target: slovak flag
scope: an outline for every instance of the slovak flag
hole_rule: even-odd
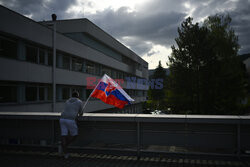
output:
[[[111,78],[107,75],[105,73],[104,75],[95,88],[92,93],[91,96],[99,99],[108,104],[113,105],[119,108],[124,108],[124,107],[126,104],[130,104],[130,102],[134,101],[119,85],[118,83],[117,83]]]

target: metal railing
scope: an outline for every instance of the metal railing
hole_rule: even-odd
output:
[[[197,115],[157,115],[135,114],[109,114],[85,113],[78,123],[79,127],[79,136],[76,141],[72,144],[72,148],[77,148],[97,151],[99,150],[111,152],[130,153],[136,154],[138,157],[144,154],[166,154],[188,156],[193,155],[206,156],[210,155],[215,156],[246,157],[250,157],[249,151],[250,149],[250,116],[219,116]],[[37,113],[1,112],[0,115],[0,145],[25,145],[56,146],[60,138],[59,113]]]

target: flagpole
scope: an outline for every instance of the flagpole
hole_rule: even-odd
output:
[[[84,113],[84,110],[92,94],[95,90],[99,84],[102,79],[104,77],[102,77],[99,81],[98,83],[93,90],[89,96],[84,104],[83,108],[82,109],[82,113]],[[106,74],[102,75],[104,76]]]

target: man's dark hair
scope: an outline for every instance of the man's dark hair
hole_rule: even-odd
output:
[[[73,91],[72,96],[73,97],[79,98],[79,94],[78,91]]]

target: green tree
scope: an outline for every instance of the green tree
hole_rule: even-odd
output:
[[[184,113],[189,112],[199,114],[237,114],[241,101],[244,97],[244,75],[237,53],[239,48],[238,39],[230,25],[231,19],[228,15],[215,15],[207,18],[201,27],[198,23],[192,24],[192,18],[188,18],[181,24],[181,28],[178,28],[179,37],[175,39],[178,47],[172,46],[172,53],[169,59],[170,75],[168,83],[169,96],[169,100],[172,110],[177,113]]]
[[[149,87],[149,93],[150,97],[149,98],[153,101],[152,104],[154,109],[164,109],[165,103],[164,101],[166,96],[165,94],[166,84],[166,72],[164,68],[162,67],[161,62],[160,60],[158,66],[155,70],[153,75],[151,79],[151,82],[154,81],[154,88]]]

